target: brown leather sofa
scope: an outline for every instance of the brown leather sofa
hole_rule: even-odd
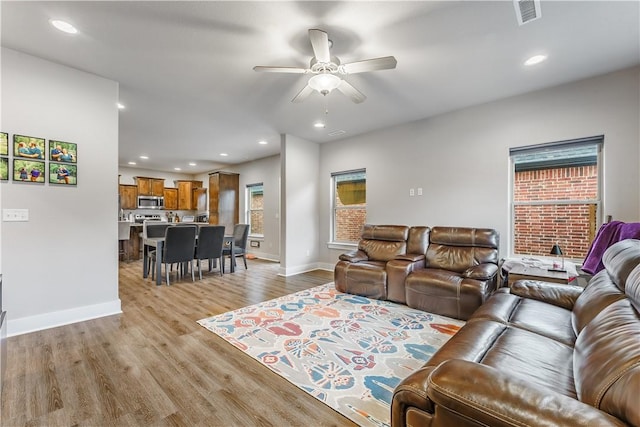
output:
[[[479,308],[497,287],[498,279],[499,235],[496,230],[490,229],[447,227],[432,227],[429,236],[429,243],[423,260],[415,261],[401,257],[389,263],[388,270],[394,272],[389,274],[399,283],[404,272],[404,289],[405,301],[401,301],[410,307],[449,317],[466,320]]]
[[[605,269],[593,277],[584,289],[576,286],[523,280],[497,291],[481,306],[461,329],[421,368],[402,381],[395,389],[392,402],[391,423],[393,427],[410,426],[448,427],[453,426],[640,426],[640,241],[631,239],[619,242],[609,248],[603,258]]]
[[[387,299],[388,277],[386,266],[388,262],[409,252],[422,253],[426,250],[428,227],[411,227],[400,225],[377,225],[365,224],[357,250],[340,255],[339,260],[334,269],[334,281],[336,289],[341,292],[349,293],[383,300]],[[397,288],[398,284],[393,284],[392,288]]]
[[[430,227],[418,226],[410,227],[394,225],[365,225],[357,250],[341,255],[334,271],[335,286],[338,291],[400,303],[432,313],[465,320],[481,305],[496,288],[498,280],[498,256],[499,236],[496,230],[488,229],[449,227]]]

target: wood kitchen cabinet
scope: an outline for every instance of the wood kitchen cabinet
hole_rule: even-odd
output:
[[[175,183],[178,193],[178,210],[195,210],[197,207],[197,199],[194,203],[194,195],[193,193],[194,189],[199,189],[203,187],[203,181],[183,180],[176,180]]]
[[[138,189],[138,195],[151,196],[164,196],[164,179],[145,177],[135,177],[136,182]]]
[[[164,188],[164,210],[178,210],[178,188]]]
[[[226,234],[233,234],[233,229],[235,224],[239,223],[239,174],[226,172],[214,172],[209,175],[209,221],[211,224],[222,225],[226,226]]]
[[[193,208],[199,213],[206,212],[207,206],[207,188],[194,188],[192,191],[192,204]]]
[[[119,187],[120,201],[120,205],[121,209],[126,210],[131,210],[137,208],[137,204],[138,188],[136,185],[132,185],[120,184]]]

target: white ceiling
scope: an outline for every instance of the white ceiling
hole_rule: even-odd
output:
[[[179,166],[183,172],[198,173],[279,153],[281,132],[322,143],[628,67],[640,64],[640,10],[638,1],[542,1],[542,18],[518,27],[512,1],[314,2],[187,2],[108,1],[104,2],[1,2],[1,45],[120,82],[120,100],[127,108],[119,113],[119,162],[137,161],[137,167],[171,172]],[[363,104],[355,104],[336,90],[326,97],[316,93],[300,105],[289,102],[307,82],[309,75],[253,72],[254,65],[307,67],[313,54],[306,31],[311,27],[326,30],[333,43],[332,53],[345,62],[391,55],[399,61],[396,69],[349,75],[344,78],[368,97]],[[80,30],[74,37],[57,31],[48,22],[49,18],[67,20]],[[548,55],[547,62],[526,68],[522,61],[539,52]],[[327,122],[326,129],[316,129],[311,124],[321,119]],[[337,129],[347,132],[338,138],[327,135]],[[139,160],[139,155],[149,155],[149,160]]]

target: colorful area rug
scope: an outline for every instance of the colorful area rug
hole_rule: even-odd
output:
[[[464,322],[412,309],[403,305],[341,293],[335,290],[333,283],[324,285],[198,321],[200,325],[215,333],[268,367],[273,371],[361,426],[385,426],[390,424],[390,406],[393,390],[401,380],[420,367],[462,326]]]

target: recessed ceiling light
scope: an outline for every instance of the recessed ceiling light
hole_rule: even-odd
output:
[[[117,108],[120,109],[125,109],[125,106],[123,104],[119,103],[117,103]]]
[[[531,66],[542,62],[546,60],[548,56],[544,55],[536,55],[531,57],[524,62],[524,65],[529,66]]]
[[[181,168],[177,167],[175,167],[174,170],[179,171],[181,171]]]
[[[195,166],[198,165],[194,162],[191,162],[190,161],[189,166]]]
[[[66,33],[71,34],[76,34],[78,31],[73,25],[65,21],[59,20],[50,20],[51,25],[52,25],[57,29]]]
[[[269,143],[267,142],[268,141],[262,140],[257,142],[261,145],[266,145]]]
[[[135,165],[138,163],[131,161],[129,161],[128,164],[131,165]]]
[[[147,160],[149,157],[145,155],[142,155],[138,158],[145,160]]]
[[[220,153],[220,157],[221,156],[225,157],[229,155],[226,153]]]
[[[324,123],[320,122],[315,122],[313,126],[316,128],[325,128],[326,125]]]

